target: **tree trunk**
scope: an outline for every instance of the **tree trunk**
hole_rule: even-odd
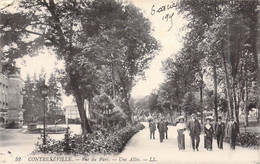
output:
[[[178,112],[181,116],[180,104],[179,97],[179,87],[177,86],[176,94],[177,100],[177,114]]]
[[[202,70],[199,72],[200,76],[200,89],[199,87],[200,91],[200,108],[201,120],[201,124],[203,124],[203,75]]]
[[[248,67],[247,62],[248,62],[246,58],[245,60],[246,64],[245,62],[245,69],[244,67],[245,71],[245,95],[244,99],[245,97],[244,110],[245,124],[245,126],[248,126],[248,109],[247,111],[248,103],[248,78],[247,80],[248,76],[247,77],[248,73],[248,69],[247,65]]]
[[[112,85],[112,90],[113,98],[114,100],[116,96],[115,89],[115,77],[114,68],[114,64],[112,60],[111,67],[111,71]]]
[[[203,93],[202,85],[201,83],[200,88],[200,106],[201,120],[201,124],[203,124],[203,95],[202,91]]]
[[[80,91],[78,81],[78,74],[73,69],[69,71],[69,72],[73,94],[75,98],[79,113],[81,121],[81,126],[83,134],[87,133],[91,133],[93,132],[88,122],[88,120],[86,116],[86,112],[84,108],[84,99]]]
[[[218,105],[217,102],[218,104],[217,93],[217,74],[216,69],[216,65],[214,62],[213,66],[213,70],[214,84],[214,113],[215,117],[214,120],[216,125],[218,118],[218,113],[217,109]]]
[[[231,74],[230,61],[230,19],[229,17],[227,20],[227,44],[227,52],[224,52],[224,49],[223,52],[221,54],[223,62],[225,76],[226,86],[227,95],[229,112],[229,117],[233,118],[233,101],[232,97],[231,88],[230,80],[229,78]],[[228,1],[228,15],[230,15],[230,1]],[[226,60],[225,53],[227,53],[227,58]],[[227,59],[228,63],[226,61]]]
[[[233,88],[233,95],[234,103],[235,117],[237,123],[239,123],[239,112],[237,99],[236,90],[236,85],[233,79],[232,90]]]
[[[257,46],[257,53],[258,55],[256,63],[257,67],[257,72],[258,88],[258,95],[260,95],[260,46]],[[258,111],[258,116],[257,121],[259,124],[260,120],[260,96],[258,96],[258,101],[257,105]],[[255,45],[260,45],[260,30],[258,30],[258,34],[256,35],[257,37],[257,44]],[[258,27],[260,23],[260,14],[258,14]]]
[[[93,115],[92,110],[93,112],[92,106],[92,102],[91,98],[88,98],[88,103],[89,115],[91,119],[93,119]]]
[[[91,133],[93,132],[89,124],[88,120],[86,116],[86,112],[84,108],[84,100],[79,93],[75,93],[74,96],[76,100],[77,105],[81,120],[81,126],[83,134],[87,133]]]
[[[124,113],[127,115],[129,123],[130,122],[132,122],[132,118],[131,120],[132,114],[129,102],[130,96],[128,96],[130,91],[126,88],[128,88],[127,83],[126,81],[125,83],[124,77],[121,75],[119,75],[119,77],[122,87],[123,108]],[[130,85],[129,83],[128,85]]]
[[[245,126],[248,126],[248,112],[247,108],[248,106],[248,85],[247,87],[248,83],[247,85],[247,80],[245,80],[245,97],[244,110],[245,124]]]
[[[258,87],[258,95],[260,95],[260,46],[258,46],[258,51],[259,49],[258,54],[258,64],[257,73]],[[257,102],[258,114],[257,121],[259,124],[260,120],[260,96],[258,96],[258,104]],[[259,38],[258,41],[260,45],[260,31],[258,37]],[[260,20],[260,15],[259,18]]]
[[[125,105],[125,112],[128,117],[128,121],[131,122],[132,122],[132,115],[130,106],[128,100],[126,100]]]
[[[229,75],[228,71],[229,73],[227,66],[224,55],[222,55],[222,59],[223,63],[225,76],[226,86],[227,97],[228,103],[228,117],[233,117],[233,101],[230,86]]]

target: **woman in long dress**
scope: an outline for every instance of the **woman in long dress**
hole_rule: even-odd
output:
[[[206,119],[206,125],[204,127],[204,145],[205,149],[210,150],[208,151],[212,151],[213,133],[214,135],[213,125],[211,123],[211,119],[212,118],[208,117]]]
[[[180,122],[176,125],[177,129],[178,137],[177,135],[178,146],[179,150],[183,150],[181,151],[185,150],[185,136],[184,131],[186,130],[186,126],[184,122],[184,118],[185,117],[182,116],[178,117],[178,122]]]

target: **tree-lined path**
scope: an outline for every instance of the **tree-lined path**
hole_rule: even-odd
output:
[[[177,135],[175,126],[169,126],[168,137],[170,138],[162,143],[159,142],[159,134],[157,129],[156,132],[156,140],[149,140],[149,130],[148,123],[143,123],[145,126],[145,128],[136,134],[130,139],[122,153],[116,155],[100,156],[96,156],[97,161],[92,163],[133,163],[129,161],[133,157],[134,160],[140,159],[139,162],[135,161],[134,163],[153,163],[159,164],[170,163],[215,163],[213,164],[223,163],[232,164],[230,163],[243,164],[248,164],[253,163],[256,161],[260,161],[260,151],[248,149],[237,146],[235,151],[231,151],[229,148],[229,144],[224,143],[224,150],[217,149],[216,140],[213,141],[213,151],[208,151],[203,148],[204,144],[203,135],[201,135],[201,140],[199,150],[199,152],[192,152],[191,146],[190,139],[187,132],[185,133],[186,151],[179,151],[177,145]],[[13,131],[11,139],[16,141],[11,143],[9,139],[1,143],[1,163],[15,163],[14,158],[17,157],[21,157],[22,159],[21,163],[28,163],[28,157],[59,157],[59,155],[51,154],[44,154],[28,155],[35,149],[34,143],[36,143],[38,134],[25,134],[20,131]],[[73,156],[73,159],[81,159],[77,162],[73,160],[73,163],[90,163],[85,161],[81,160],[85,156],[79,155],[77,156]],[[99,161],[100,157],[109,159],[109,161]],[[51,137],[57,138],[64,137],[60,134],[58,135],[54,135]],[[156,161],[150,162],[149,160],[153,159]],[[2,129],[3,134],[7,134]],[[75,127],[74,128],[78,129],[81,127]],[[11,136],[5,135],[6,138]],[[70,157],[73,155],[68,155],[66,156]],[[11,154],[7,153],[9,150]],[[117,161],[113,161],[114,158]],[[34,163],[40,163],[39,161]]]
[[[200,136],[201,142],[200,140],[199,152],[193,152],[191,147],[190,138],[187,131],[185,134],[185,142],[186,150],[182,152],[178,150],[177,141],[177,134],[175,126],[169,126],[168,135],[169,138],[162,143],[159,142],[159,137],[158,128],[156,131],[156,140],[149,140],[149,128],[147,123],[144,123],[146,129],[144,129],[135,135],[133,137],[126,146],[124,151],[119,155],[125,158],[137,157],[141,160],[145,159],[149,159],[154,156],[157,161],[156,163],[209,163],[237,163],[235,164],[242,163],[253,163],[260,160],[260,150],[253,150],[244,148],[237,146],[235,151],[230,150],[229,144],[224,143],[224,150],[218,150],[216,140],[213,141],[213,151],[208,151],[204,149],[204,136],[202,135]]]

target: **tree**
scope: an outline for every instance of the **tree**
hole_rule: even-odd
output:
[[[1,44],[1,48],[8,46],[7,50],[3,51],[4,57],[11,60],[25,55],[30,54],[43,47],[47,47],[55,52],[58,58],[64,61],[66,69],[62,71],[64,79],[68,82],[64,86],[66,90],[67,94],[72,94],[75,98],[82,122],[83,133],[91,133],[92,129],[89,125],[88,120],[84,111],[84,103],[85,99],[93,99],[94,92],[99,87],[97,82],[96,73],[99,69],[101,65],[105,65],[101,60],[107,57],[106,50],[109,44],[102,45],[97,39],[106,37],[111,43],[115,41],[115,44],[110,44],[113,54],[118,42],[122,42],[121,46],[123,47],[124,53],[122,53],[122,48],[116,53],[116,57],[120,60],[118,74],[120,74],[119,79],[121,85],[123,108],[130,118],[130,110],[128,101],[130,97],[130,92],[133,85],[134,76],[142,74],[148,63],[154,56],[153,52],[158,48],[157,43],[151,35],[151,30],[149,21],[142,16],[141,12],[137,8],[130,4],[123,4],[113,0],[91,1],[83,0],[78,2],[75,0],[54,2],[54,0],[47,1],[43,0],[32,1],[26,0],[21,0],[19,6],[20,10],[16,13],[5,12],[1,12]],[[92,91],[93,84],[97,84],[94,88]],[[93,76],[86,77],[89,73]],[[101,49],[97,49],[100,45]],[[92,95],[89,97],[85,96]]]
[[[58,113],[61,109],[62,97],[61,91],[61,87],[55,74],[53,73],[51,73],[48,82],[47,87],[48,85],[48,96],[47,94],[48,102],[48,110],[47,115],[48,113],[49,118],[54,119],[52,120],[56,121],[55,118]]]
[[[107,94],[103,93],[100,95],[95,96],[94,101],[94,105],[96,110],[103,114],[109,115],[111,113],[115,106],[112,102],[111,98],[110,98]]]
[[[195,94],[191,92],[187,92],[183,98],[182,104],[182,108],[185,113],[191,115],[193,113],[201,112],[200,111],[200,106],[196,98],[195,99]],[[202,115],[201,116],[202,118]]]
[[[26,123],[36,121],[36,117],[35,119],[37,113],[35,113],[33,106],[34,106],[33,95],[33,86],[34,84],[29,75],[28,73],[25,81],[24,92],[25,90],[23,101],[23,109],[25,109],[24,113],[23,114],[24,122]]]
[[[144,116],[148,117],[150,113],[151,114],[149,109],[148,102],[149,96],[144,96],[146,97],[136,99],[132,98],[131,98],[129,102],[132,112],[133,110],[133,115],[137,117]]]
[[[151,93],[148,98],[148,106],[150,113],[163,113],[163,110],[159,101],[158,100],[158,95],[154,93]]]
[[[44,70],[42,69],[39,75],[35,74],[34,74],[32,78],[28,75],[25,81],[25,86],[24,88],[25,92],[24,97],[24,101],[23,108],[25,109],[24,116],[25,122],[31,122],[42,121],[43,117],[44,109],[44,103],[42,100],[43,96],[42,98],[41,87],[44,80],[45,82],[46,76],[46,74]]]
[[[97,36],[90,39],[89,44],[85,49],[86,52],[91,53],[94,51],[98,54],[103,54],[101,55],[97,55],[95,58],[112,70],[108,69],[109,74],[111,74],[111,84],[113,93],[113,97],[117,97],[120,102],[122,107],[131,121],[131,112],[129,102],[131,95],[130,95],[132,88],[135,83],[135,79],[144,77],[144,71],[148,66],[149,62],[155,55],[154,51],[158,49],[158,44],[156,40],[151,36],[151,25],[149,20],[143,17],[142,13],[138,11],[138,9],[132,5],[129,5],[124,8],[125,12],[121,11],[123,6],[119,6],[114,4],[111,8],[115,8],[113,12],[107,14],[111,14],[116,18],[107,22],[107,16],[101,15],[97,15],[98,20],[102,20],[102,25],[104,28],[108,28],[108,30],[103,31],[98,34],[92,34]],[[97,6],[92,14],[89,14],[95,16],[90,20],[96,20],[96,13],[103,12],[103,9],[98,6],[102,5],[102,1],[101,3],[97,3]],[[89,28],[90,25],[88,24],[86,28]]]
[[[180,1],[178,5],[179,11],[185,14],[185,17],[191,22],[187,27],[192,30],[186,35],[190,36],[195,32],[200,39],[192,40],[191,43],[195,45],[195,49],[198,45],[201,52],[206,56],[209,66],[213,67],[215,95],[215,115],[217,115],[217,76],[217,69],[222,67],[225,77],[226,96],[228,100],[229,112],[229,116],[231,117],[235,116],[238,123],[239,119],[238,114],[240,101],[241,97],[248,97],[246,96],[241,96],[244,89],[247,89],[244,84],[247,83],[245,76],[248,72],[246,71],[250,70],[250,76],[255,78],[257,58],[256,51],[256,36],[257,26],[256,15],[258,14],[257,7],[260,3],[257,1],[208,1],[204,0],[195,2],[190,0],[185,1]],[[246,65],[251,65],[251,69],[247,69]],[[184,39],[189,42],[192,39],[186,38]],[[254,78],[249,80],[254,82]],[[248,102],[246,98],[244,102]]]

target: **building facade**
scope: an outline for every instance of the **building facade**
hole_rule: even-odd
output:
[[[22,78],[20,76],[20,70],[18,70],[14,73],[10,74],[8,74],[2,71],[2,67],[0,64],[0,124],[5,125],[13,123],[16,127],[22,127],[23,123],[23,111],[22,107],[23,103],[23,94],[24,82]]]
[[[1,69],[0,72],[0,120],[1,124],[5,123],[6,119],[6,115],[8,110],[9,101],[8,100],[8,78],[6,74],[2,73]]]

